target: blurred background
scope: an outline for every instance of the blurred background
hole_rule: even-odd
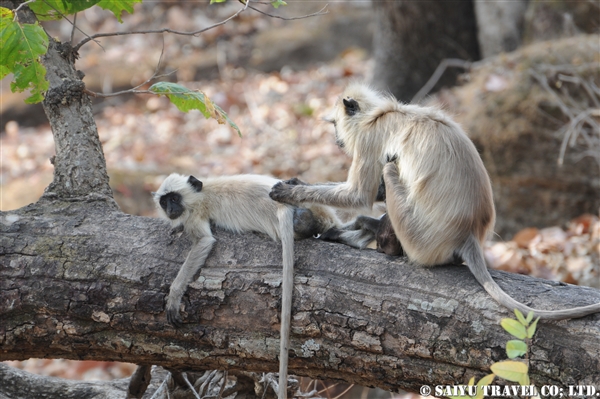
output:
[[[345,180],[351,160],[335,144],[332,125],[322,121],[348,82],[360,80],[392,93],[401,101],[440,106],[460,122],[478,147],[492,180],[498,217],[494,236],[485,253],[492,266],[500,269],[600,288],[600,26],[600,7],[597,1],[517,0],[509,2],[469,0],[457,1],[287,1],[288,5],[275,9],[268,4],[254,4],[272,17],[249,10],[225,24],[193,37],[166,33],[107,37],[81,47],[76,67],[86,74],[84,81],[89,91],[107,94],[129,89],[158,73],[189,88],[200,90],[225,110],[242,131],[242,137],[226,125],[205,119],[199,112],[181,113],[164,97],[130,94],[94,99],[94,111],[116,201],[127,214],[155,216],[150,194],[170,172],[191,173],[199,177],[243,173],[269,174],[279,178],[299,177],[310,183]],[[25,105],[22,93],[11,93],[8,78],[1,81],[0,116],[0,210],[15,209],[36,201],[52,179],[53,168],[48,159],[55,153],[52,134],[41,105]],[[113,15],[95,6],[77,15],[74,43],[93,33],[168,28],[189,32],[213,25],[233,15],[242,5],[234,1],[210,5],[208,1],[170,1],[143,1],[120,25]],[[10,363],[34,372],[71,378],[121,378],[133,372],[132,364],[32,360]],[[73,30],[71,23],[57,20],[43,25],[52,36],[68,42]],[[355,387],[343,397],[391,397],[389,393]],[[348,387],[338,386],[321,395],[335,398]],[[301,19],[283,19],[315,13],[327,6],[327,14]]]

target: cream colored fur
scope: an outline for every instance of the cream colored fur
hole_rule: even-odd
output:
[[[440,110],[433,108],[402,104],[390,95],[384,95],[362,84],[355,84],[348,87],[337,103],[329,120],[336,125],[336,140],[353,159],[346,183],[306,186],[291,186],[281,183],[275,185],[270,194],[272,199],[289,204],[311,203],[356,208],[370,208],[374,201],[382,172],[386,188],[387,211],[395,233],[409,259],[419,265],[432,266],[450,262],[457,256],[464,260],[476,278],[493,298],[510,309],[516,308],[525,313],[532,311],[538,316],[548,319],[559,319],[580,317],[600,311],[600,304],[557,311],[544,311],[530,308],[512,299],[494,282],[486,266],[482,246],[495,221],[495,212],[490,181],[482,161],[475,147],[460,126]]]

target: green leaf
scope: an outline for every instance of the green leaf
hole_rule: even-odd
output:
[[[526,343],[520,340],[511,340],[507,342],[506,346],[506,350],[508,358],[513,359],[519,356],[521,356],[527,353],[528,348]]]
[[[537,324],[540,318],[538,317],[527,329],[527,338],[532,338],[536,332]]]
[[[22,91],[29,89],[31,94],[24,102],[29,103],[36,103],[43,100],[43,93],[49,88],[49,83],[45,78],[46,70],[38,59],[48,51],[48,37],[39,24],[21,24],[13,19],[13,12],[5,8],[0,8],[0,49],[0,75],[5,76],[9,73],[13,73],[14,77],[10,87],[13,92]]]
[[[524,374],[523,377],[517,382],[522,386],[529,386],[530,384],[530,379],[528,375],[529,374]]]
[[[211,0],[210,3],[210,4],[217,3],[222,3],[226,1],[227,0]]]
[[[494,363],[491,367],[492,372],[497,376],[511,382],[518,382],[524,380],[524,375],[528,375],[528,366],[522,362],[512,361],[503,361],[501,362]]]
[[[532,320],[534,316],[534,312],[532,311],[530,311],[527,316],[526,321],[526,325],[530,325],[529,324]]]
[[[514,309],[514,312],[516,316],[518,321],[526,327],[527,327],[528,324],[523,314],[518,309]]]
[[[285,1],[281,0],[273,0],[275,1],[271,1],[271,5],[276,9],[283,5],[284,6],[288,5],[287,4]]]
[[[219,124],[227,123],[236,131],[241,138],[241,133],[238,127],[219,106],[213,103],[206,95],[199,91],[194,91],[175,83],[167,82],[158,82],[150,87],[149,91],[159,95],[166,95],[169,99],[180,111],[185,112],[195,109],[201,112],[207,118],[215,118]]]
[[[478,390],[477,388],[477,393],[475,397],[475,399],[482,399],[484,394],[483,388],[481,387],[490,385],[493,381],[495,377],[495,374],[488,374],[479,380],[477,384]]]
[[[2,65],[0,65],[0,80],[2,79],[11,72],[6,66]]]
[[[29,4],[30,9],[34,12],[39,20],[43,20],[60,19],[64,16],[74,14],[92,7],[97,4],[100,0],[39,0]]]
[[[525,339],[527,335],[525,326],[516,320],[506,318],[501,320],[501,326],[509,333],[515,337],[521,339]]]
[[[98,6],[104,9],[112,12],[120,23],[123,23],[122,18],[122,14],[124,11],[129,13],[133,15],[134,9],[133,7],[135,3],[141,3],[143,0],[101,0],[98,2]]]

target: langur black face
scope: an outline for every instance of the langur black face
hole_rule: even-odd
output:
[[[162,195],[159,200],[159,204],[169,218],[173,220],[181,216],[185,209],[182,203],[182,197],[179,193],[175,192],[169,192],[169,193]]]

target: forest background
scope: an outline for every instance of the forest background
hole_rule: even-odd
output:
[[[202,176],[243,173],[262,173],[284,178],[297,176],[308,182],[343,181],[351,160],[334,144],[332,127],[322,120],[348,82],[356,80],[372,81],[375,66],[373,51],[374,13],[370,2],[338,2],[329,5],[327,14],[300,20],[287,21],[246,12],[236,19],[194,38],[166,34],[121,36],[102,39],[102,46],[89,44],[81,48],[77,68],[86,72],[86,88],[99,93],[119,92],[142,83],[159,69],[171,80],[202,91],[227,112],[243,132],[240,138],[232,128],[206,119],[198,112],[181,113],[165,98],[127,93],[94,101],[94,113],[116,200],[125,212],[136,215],[155,216],[149,192],[156,189],[166,174],[174,171]],[[521,77],[522,61],[536,59],[539,65],[586,65],[600,62],[597,50],[591,59],[576,59],[577,51],[555,54],[559,60],[548,58],[549,48],[563,49],[598,42],[598,21],[580,23],[577,7],[550,11],[538,7],[529,23],[533,26],[543,13],[561,17],[547,29],[548,37],[529,38],[529,47],[519,53],[503,53],[491,61],[462,68],[458,83],[440,85],[425,101],[446,107],[465,126],[504,125],[505,131],[496,133],[495,141],[485,141],[476,131],[473,137],[484,155],[495,150],[494,146],[513,146],[505,151],[520,151],[533,161],[545,162],[529,171],[535,176],[538,168],[558,169],[564,135],[571,134],[565,149],[567,167],[577,164],[585,172],[566,171],[567,180],[581,182],[580,172],[589,175],[591,197],[598,194],[597,137],[593,136],[594,125],[574,124],[578,109],[598,109],[598,67],[588,70],[538,69],[528,79],[539,87],[534,107],[523,107],[531,99],[515,90]],[[490,242],[485,252],[492,265],[500,269],[600,288],[598,203],[576,199],[577,207],[565,200],[563,205],[569,212],[547,214],[534,208],[545,200],[535,197],[524,207],[532,222],[520,215],[512,216],[509,209],[502,209],[501,216],[501,235]],[[0,210],[15,209],[36,201],[52,180],[54,140],[41,106],[23,105],[24,96],[10,92],[7,78],[2,81],[0,170],[2,179]],[[239,5],[233,2],[215,5],[173,1],[138,3],[133,14],[124,16],[123,25],[97,6],[79,14],[77,24],[82,31],[104,31],[152,29],[173,25],[184,31],[210,25],[231,15]],[[132,371],[130,366],[98,364],[76,366],[53,360],[14,364],[37,372],[74,378],[122,376]],[[268,11],[278,15],[303,15],[319,11],[324,3],[289,2],[288,7]],[[541,125],[554,136],[554,148],[537,148],[528,135]],[[63,20],[45,26],[53,36],[67,38],[72,26]],[[486,112],[464,111],[483,95],[492,111]],[[519,110],[518,129],[498,117]],[[586,83],[566,92],[559,86],[571,84],[574,79]],[[520,190],[505,178],[500,191]],[[586,86],[592,88],[589,97],[572,94]],[[562,111],[556,97],[569,109],[574,110],[573,117]],[[580,2],[594,14],[594,2]],[[498,102],[496,96],[507,94],[509,100]],[[511,142],[505,137],[521,134]],[[585,133],[594,139],[586,144]],[[492,120],[480,120],[482,113]],[[590,115],[597,123],[598,113]],[[573,78],[562,81],[560,75]],[[511,207],[523,207],[517,201]]]

